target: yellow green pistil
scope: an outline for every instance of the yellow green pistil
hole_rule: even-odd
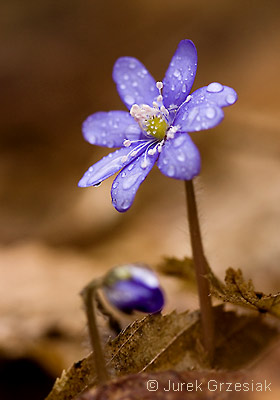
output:
[[[164,139],[168,126],[167,122],[162,118],[157,116],[155,116],[147,121],[145,124],[145,129],[148,134],[154,137],[158,140],[160,141]]]

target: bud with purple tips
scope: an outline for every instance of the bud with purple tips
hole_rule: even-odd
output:
[[[157,277],[153,271],[144,265],[134,264],[130,264],[117,267],[110,271],[105,277],[103,283],[103,290],[106,297],[111,304],[123,312],[130,313],[133,311],[139,311],[147,313],[155,313],[160,312],[164,305],[164,296]]]

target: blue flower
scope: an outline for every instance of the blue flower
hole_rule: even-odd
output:
[[[157,83],[141,62],[134,58],[128,57],[119,58],[116,62],[113,69],[113,78],[117,86],[118,93],[130,112],[120,111],[98,112],[88,117],[85,121],[82,129],[84,137],[89,143],[100,146],[121,148],[106,156],[89,168],[79,183],[80,187],[97,186],[104,180],[119,171],[119,173],[113,183],[111,193],[113,206],[120,212],[127,211],[132,205],[136,192],[156,162],[161,172],[169,177],[182,180],[190,180],[199,174],[201,165],[199,151],[187,133],[208,129],[214,127],[221,122],[224,116],[222,108],[233,104],[237,99],[237,94],[233,89],[216,82],[210,84],[197,90],[190,95],[190,91],[194,82],[197,66],[197,51],[191,40],[181,40],[162,81]]]
[[[135,264],[129,264],[127,265],[119,266],[110,271],[104,279],[103,290],[106,297],[110,303],[123,312],[130,313],[135,310],[147,313],[155,313],[162,310],[164,303],[164,297],[157,278],[154,272],[147,267]]]

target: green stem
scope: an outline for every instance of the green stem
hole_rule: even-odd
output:
[[[102,347],[99,332],[97,326],[95,304],[95,299],[97,290],[100,286],[102,282],[101,280],[95,280],[91,282],[82,290],[81,295],[83,299],[85,307],[88,323],[89,335],[93,351],[94,361],[95,370],[99,384],[105,384],[108,380],[108,373],[106,368],[106,364]]]
[[[195,267],[199,298],[201,315],[201,319],[203,339],[203,343],[210,362],[213,360],[215,344],[214,341],[214,328],[215,330],[213,312],[211,301],[209,284],[207,279],[208,265],[204,254],[200,230],[197,208],[193,182],[192,180],[189,181],[185,181],[187,200],[187,208],[190,234],[194,265]]]

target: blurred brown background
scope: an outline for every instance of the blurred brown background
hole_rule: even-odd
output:
[[[198,70],[194,89],[218,81],[234,88],[240,97],[238,103],[225,111],[226,117],[223,123],[213,130],[191,135],[202,153],[202,172],[197,182],[202,223],[206,250],[213,269],[222,277],[227,266],[242,267],[247,277],[252,277],[257,287],[270,293],[280,290],[280,119],[279,114],[280,26],[279,1],[220,0],[128,1],[2,0],[0,8],[0,105],[1,109],[0,162],[0,377],[0,398],[18,398],[16,389],[29,399],[44,398],[57,374],[88,352],[84,318],[78,293],[87,281],[121,262],[143,261],[155,267],[164,255],[182,257],[190,254],[183,183],[167,178],[154,169],[138,193],[132,209],[125,214],[119,214],[110,204],[110,178],[98,188],[79,189],[76,184],[86,169],[108,151],[87,144],[81,136],[81,123],[90,114],[98,110],[124,109],[111,78],[112,67],[118,57],[128,55],[138,57],[158,80],[162,78],[179,41],[184,38],[192,39],[198,50]],[[195,307],[195,295],[186,296],[175,278],[163,278],[162,282],[168,295],[167,310]],[[12,376],[15,393],[5,391]]]

